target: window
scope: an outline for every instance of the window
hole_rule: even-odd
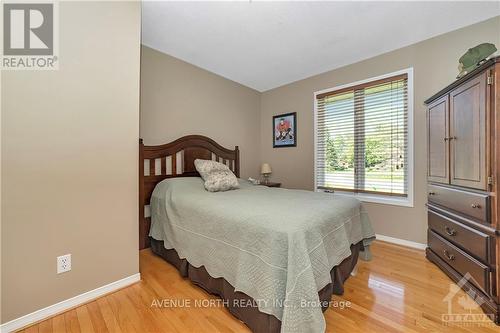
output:
[[[332,190],[350,193],[368,201],[393,203],[412,206],[412,169],[411,124],[410,120],[412,105],[411,90],[412,72],[410,68],[404,71],[316,93],[315,122],[316,149],[315,154],[315,185],[317,190]]]

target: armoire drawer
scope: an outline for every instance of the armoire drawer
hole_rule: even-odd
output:
[[[490,222],[489,209],[490,211],[490,197],[486,194],[477,193],[459,189],[429,184],[428,187],[428,201],[453,210],[474,218],[484,222]]]
[[[473,280],[469,281],[482,289],[486,294],[490,293],[490,271],[489,267],[483,264],[449,242],[431,230],[428,230],[428,245],[432,251],[442,259],[455,270],[462,275],[470,274]]]
[[[490,236],[472,228],[462,224],[459,222],[431,210],[428,210],[428,224],[431,229],[446,239],[463,249],[468,253],[485,263],[489,263],[490,258],[489,254],[490,248]]]

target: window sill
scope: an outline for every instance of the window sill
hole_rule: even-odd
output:
[[[409,207],[411,208],[414,207],[413,201],[408,197],[399,197],[383,195],[376,195],[360,193],[344,192],[336,190],[333,194],[342,196],[346,196],[355,198],[363,202],[383,204],[396,206]],[[326,192],[318,189],[315,191],[319,192],[332,193],[330,192]]]

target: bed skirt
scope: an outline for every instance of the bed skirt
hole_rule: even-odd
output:
[[[152,252],[161,257],[177,268],[181,275],[188,278],[195,284],[201,287],[210,293],[218,296],[223,299],[225,304],[230,312],[237,318],[243,322],[255,333],[280,333],[281,321],[274,316],[259,311],[256,306],[238,306],[238,304],[251,304],[253,298],[241,292],[235,290],[232,285],[223,278],[214,278],[209,275],[204,266],[197,268],[193,266],[185,259],[181,259],[178,255],[175,249],[165,249],[163,242],[150,238]],[[327,304],[331,299],[332,294],[341,295],[344,291],[344,282],[350,275],[358,261],[359,253],[363,248],[362,241],[356,244],[350,246],[352,255],[345,259],[330,271],[332,282],[318,292],[320,300]],[[323,312],[329,307],[325,306]]]

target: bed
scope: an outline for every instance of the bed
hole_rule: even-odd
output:
[[[322,312],[329,307],[332,294],[342,294],[344,282],[354,269],[360,253],[368,256],[368,246],[375,237],[366,214],[358,201],[349,197],[323,193],[256,186],[239,178],[240,188],[232,191],[211,193],[204,189],[203,182],[193,166],[196,158],[216,160],[228,166],[239,177],[239,147],[232,150],[224,148],[211,139],[201,136],[186,136],[164,146],[144,146],[140,141],[140,246],[151,246],[152,251],[176,267],[181,274],[209,292],[220,296],[232,314],[247,324],[253,332],[324,332],[326,325]],[[150,203],[150,217],[145,218],[144,207]]]

